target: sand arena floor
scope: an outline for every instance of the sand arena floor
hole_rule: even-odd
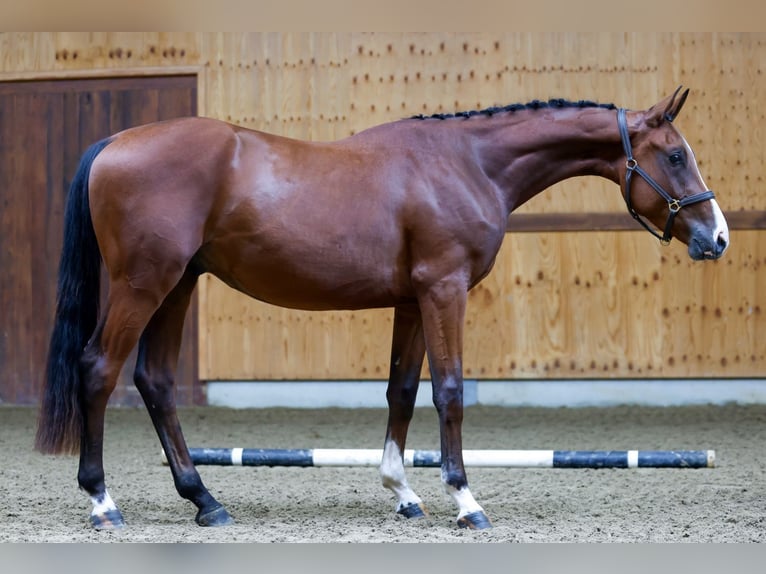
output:
[[[122,511],[128,526],[120,532],[96,532],[87,524],[91,501],[76,487],[77,458],[44,456],[32,451],[36,412],[33,408],[0,406],[0,541],[45,542],[528,542],[763,542],[766,538],[764,515],[766,487],[763,449],[766,438],[766,406],[727,406],[722,407],[541,409],[472,406],[465,410],[464,448],[608,450],[627,449],[715,449],[717,467],[712,469],[468,469],[471,490],[495,524],[492,530],[477,532],[460,531],[455,525],[456,509],[441,487],[438,468],[407,469],[410,483],[431,511],[427,521],[408,521],[394,514],[394,496],[380,485],[377,468],[279,468],[199,467],[204,482],[235,518],[235,526],[211,529],[194,524],[195,508],[176,494],[169,469],[161,464],[159,443],[144,409],[110,409],[107,416],[105,463],[108,488]],[[190,408],[179,411],[189,445],[264,448],[381,448],[387,412],[379,409],[263,410],[233,410],[218,408]],[[423,408],[416,411],[407,447],[434,450],[439,444],[435,410]]]

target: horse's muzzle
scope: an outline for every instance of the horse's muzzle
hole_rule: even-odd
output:
[[[719,229],[715,234],[714,241],[709,238],[695,237],[689,242],[688,251],[690,257],[694,260],[714,260],[720,258],[727,249],[729,244],[728,233]]]

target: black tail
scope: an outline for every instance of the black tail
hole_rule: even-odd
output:
[[[66,203],[63,247],[59,267],[56,316],[49,347],[44,388],[40,408],[35,446],[40,452],[52,454],[67,453],[75,454],[79,451],[82,426],[82,412],[80,400],[80,383],[81,377],[80,360],[83,350],[96,326],[99,310],[101,256],[93,228],[89,205],[88,183],[91,166],[97,155],[111,142],[109,138],[92,145],[84,154],[70,187]]]

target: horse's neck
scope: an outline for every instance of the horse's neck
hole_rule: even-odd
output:
[[[496,129],[485,132],[482,137],[481,156],[484,171],[499,189],[505,192],[509,213],[539,193],[556,183],[572,177],[590,175],[601,176],[617,183],[619,178],[617,168],[622,152],[615,111],[606,109],[588,109],[566,108],[559,110],[542,110],[525,112],[524,118],[507,118],[505,122],[498,117]]]

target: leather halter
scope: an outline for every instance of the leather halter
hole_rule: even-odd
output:
[[[647,230],[660,240],[663,245],[669,244],[672,237],[671,231],[675,217],[682,207],[715,198],[714,193],[710,190],[678,199],[672,197],[647,173],[639,166],[637,161],[633,156],[627,125],[626,114],[626,109],[620,108],[617,113],[618,125],[626,158],[626,166],[625,199],[629,213]],[[640,176],[667,202],[669,211],[667,220],[664,228],[663,235],[659,235],[633,208],[631,200],[631,179],[634,172]],[[670,122],[673,118],[667,118]]]

